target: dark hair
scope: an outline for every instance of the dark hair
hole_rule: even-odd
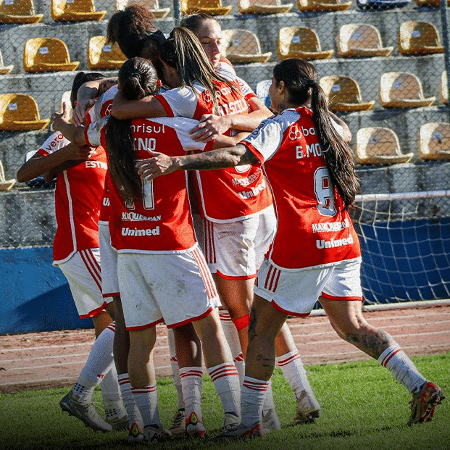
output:
[[[75,106],[75,102],[77,99],[77,95],[78,91],[83,84],[89,81],[97,80],[105,78],[105,75],[95,72],[86,73],[84,72],[79,72],[74,78],[72,85],[70,99],[72,107],[73,109]]]
[[[163,62],[176,69],[181,79],[181,87],[189,86],[196,93],[194,86],[195,81],[202,84],[212,95],[215,108],[217,109],[217,96],[215,82],[226,82],[232,89],[236,89],[226,79],[216,73],[207,56],[200,42],[193,32],[184,27],[175,27],[172,31],[169,38],[160,46],[160,57]]]
[[[314,65],[301,59],[292,58],[281,61],[274,68],[273,73],[277,86],[282,80],[289,95],[289,103],[295,105],[304,105],[311,97],[311,106],[314,122],[322,152],[330,175],[332,184],[337,188],[346,208],[352,204],[359,189],[359,182],[355,172],[353,153],[349,145],[345,142],[332,124],[326,97],[318,82],[318,74]]]
[[[109,166],[112,179],[124,202],[131,202],[136,198],[141,198],[141,184],[136,174],[135,168],[134,149],[134,143],[131,128],[131,120],[119,120],[110,115],[106,128],[106,144],[109,161]],[[158,77],[155,69],[149,60],[140,57],[136,57],[126,61],[119,71],[119,84],[123,97],[128,100],[138,100],[144,97],[154,94],[158,88]]]
[[[187,28],[195,33],[197,33],[205,21],[209,20],[218,21],[214,17],[205,13],[195,13],[197,14],[192,14],[184,17],[180,22],[180,26]]]
[[[113,14],[108,22],[107,31],[108,42],[113,44],[117,42],[121,50],[127,58],[140,57],[145,57],[151,60],[161,79],[161,72],[158,66],[159,56],[159,47],[165,40],[164,34],[155,26],[153,14],[145,7],[133,4],[124,9]]]

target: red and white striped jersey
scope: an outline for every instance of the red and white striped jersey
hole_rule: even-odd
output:
[[[109,191],[110,205],[109,222],[112,246],[119,252],[134,253],[169,253],[187,250],[193,247],[196,243],[187,191],[187,172],[181,171],[177,171],[150,181],[142,180],[142,199],[136,199],[132,205],[125,205],[118,193],[117,188],[113,183]],[[190,150],[207,151],[212,147],[213,141],[206,144],[193,141],[188,133],[198,122],[191,119],[181,118],[158,118],[156,119],[136,119],[132,121],[132,133],[134,138],[135,154],[135,161],[149,158],[149,151],[161,152],[171,156],[179,156]]]
[[[272,198],[267,182],[259,165],[247,165],[212,171],[200,171],[196,172],[202,215],[212,221],[217,222],[225,222],[236,221],[259,212],[272,204]],[[215,112],[211,93],[203,85],[196,83],[195,87],[196,93],[189,87],[173,89],[156,96],[166,110],[168,117],[178,116],[189,117],[200,119],[203,114],[210,114]],[[216,83],[218,89],[217,102],[220,115],[248,113],[248,106],[235,79],[234,69],[226,64],[222,64],[221,75],[230,81],[237,89],[231,89],[229,85],[223,82]]]
[[[359,241],[350,217],[336,188],[331,184],[328,170],[321,151],[311,112],[308,108],[286,109],[282,114],[266,120],[250,135],[240,142],[256,155],[262,164],[271,186],[278,219],[278,226],[276,236],[267,256],[275,265],[284,268],[301,268],[331,264],[342,260],[353,259],[361,256]]]
[[[53,258],[55,263],[61,263],[67,261],[75,252],[86,249],[98,247],[98,223],[101,203],[103,195],[106,171],[106,151],[100,146],[89,160],[81,162],[76,166],[60,172],[57,175],[55,194],[55,207],[57,227],[53,248]],[[38,151],[41,155],[46,156],[57,151],[70,143],[60,132],[55,132],[46,140]]]

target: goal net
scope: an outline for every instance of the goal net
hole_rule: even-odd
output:
[[[361,273],[364,299],[366,304],[381,304],[446,299],[450,299],[450,190],[364,195],[357,196],[355,207],[351,212],[357,231],[360,237],[362,250],[362,269]]]

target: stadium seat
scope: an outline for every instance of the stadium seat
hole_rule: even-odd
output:
[[[11,189],[13,187],[17,180],[16,179],[12,179],[6,180],[2,161],[0,159],[0,191],[7,191]]]
[[[416,0],[416,4],[419,6],[424,7],[440,7],[441,1],[442,0]],[[447,6],[450,6],[450,0],[447,0]]]
[[[186,15],[201,12],[212,15],[226,15],[232,10],[232,5],[228,6],[224,6],[221,0],[181,0],[180,3],[182,13]]]
[[[331,57],[335,50],[322,50],[319,38],[315,31],[307,27],[301,27],[293,26],[291,27],[284,27],[279,30],[277,46],[278,56],[280,60],[291,58],[299,58],[308,60],[317,59],[326,59]]]
[[[0,0],[0,24],[26,24],[37,23],[43,18],[43,14],[35,14],[33,0]]]
[[[448,81],[447,72],[444,70],[441,75],[440,82],[440,99],[443,104],[447,105],[449,104],[449,100]]]
[[[115,11],[123,10],[128,6],[132,4],[138,4],[145,7],[151,11],[155,18],[159,18],[161,19],[166,17],[170,13],[170,8],[160,8],[159,1],[157,0],[115,0]]]
[[[39,111],[36,102],[33,97],[26,94],[20,94],[10,93],[0,95],[0,130],[13,131],[43,129],[50,123],[50,119],[40,120]]]
[[[352,1],[336,0],[297,0],[297,5],[300,12],[318,12],[337,11],[349,9],[352,4]]]
[[[238,9],[241,14],[267,14],[286,13],[290,11],[294,5],[291,3],[282,4],[280,0],[260,0],[256,1],[244,0],[238,0]]]
[[[26,41],[23,53],[23,66],[25,71],[30,73],[62,71],[75,71],[80,63],[77,61],[71,62],[67,46],[62,40],[55,38],[33,38]]]
[[[105,15],[107,11],[96,11],[95,9],[94,0],[51,0],[51,16],[54,21],[59,22],[97,21],[100,21]]]
[[[366,128],[360,128],[357,132],[355,143],[355,156],[357,164],[372,164],[379,165],[401,163],[409,162],[413,157],[415,153],[402,154],[401,151],[398,137],[394,131],[388,128],[378,127],[368,127]]]
[[[272,80],[268,79],[267,80],[263,80],[258,82],[256,86],[256,90],[255,92],[257,96],[265,105],[265,106],[270,107],[271,103],[271,100],[269,94],[269,89],[271,85],[272,81]]]
[[[408,21],[400,24],[398,32],[398,49],[401,54],[406,55],[432,54],[444,52],[444,48],[441,44],[437,28],[431,23],[420,21]]]
[[[419,133],[419,141],[418,152],[421,159],[426,160],[450,160],[450,123],[428,123],[421,125]]]
[[[121,51],[117,43],[113,45],[109,44],[106,36],[95,36],[91,38],[90,37],[87,54],[87,65],[90,70],[111,70],[118,69],[122,66],[126,59],[125,55]]]
[[[405,72],[387,72],[381,76],[379,88],[379,102],[382,107],[387,108],[414,108],[430,106],[437,98],[434,97],[425,98],[423,93],[422,84],[419,78],[413,74]]]
[[[222,48],[225,55],[231,62],[240,63],[267,62],[272,54],[271,52],[261,53],[261,49],[260,42],[256,34],[250,31],[243,29],[230,29],[222,31]]]
[[[320,85],[328,99],[329,110],[341,112],[362,111],[366,111],[372,108],[376,101],[362,102],[361,94],[359,86],[353,78],[346,76],[332,75],[330,76],[325,76],[320,79]]]
[[[3,61],[3,57],[1,51],[0,52],[0,74],[4,75],[10,73],[14,66],[12,65],[5,66]]]
[[[387,57],[392,53],[394,47],[383,47],[380,32],[375,26],[369,24],[359,23],[353,23],[351,24],[347,24],[340,27],[337,43],[338,54],[342,57],[348,57],[352,58],[357,57],[376,57],[374,56]]]

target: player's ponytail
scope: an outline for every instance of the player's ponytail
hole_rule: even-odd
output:
[[[359,189],[359,182],[355,172],[353,153],[350,147],[344,141],[333,125],[329,111],[326,97],[318,81],[318,74],[313,64],[303,60],[294,58],[284,60],[276,65],[273,72],[277,86],[282,80],[287,90],[290,104],[300,106],[308,106],[309,102],[312,110],[315,127],[317,131],[319,142],[331,179],[332,184],[337,188],[346,208],[352,204]]]
[[[133,202],[133,200],[141,197],[141,184],[136,174],[134,155],[134,142],[131,130],[131,120],[119,120],[111,116],[108,121],[106,129],[106,141],[111,177],[116,187],[124,202]],[[126,61],[122,66],[119,72],[119,84],[123,97],[128,100],[138,100],[146,96],[154,94],[158,87],[158,79],[155,68],[148,60],[136,57]]]

